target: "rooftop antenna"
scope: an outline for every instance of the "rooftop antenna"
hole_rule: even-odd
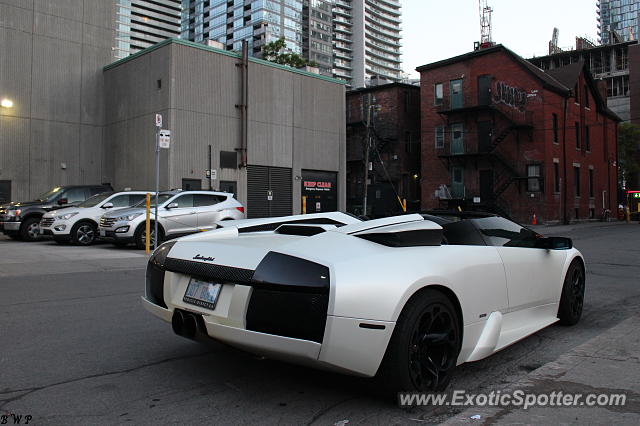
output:
[[[480,22],[481,31],[480,48],[484,48],[493,46],[492,35],[491,20],[491,16],[493,9],[489,7],[486,0],[479,0],[479,4]]]

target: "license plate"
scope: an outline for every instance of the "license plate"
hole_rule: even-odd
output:
[[[221,284],[197,280],[198,279],[191,278],[184,296],[183,301],[187,303],[213,310],[214,309],[221,289]]]
[[[106,235],[106,231],[104,230],[100,230],[100,235],[101,237],[105,237]]]

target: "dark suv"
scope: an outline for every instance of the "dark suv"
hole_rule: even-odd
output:
[[[0,205],[0,231],[14,239],[21,239],[27,241],[36,241],[39,237],[39,223],[43,214],[48,211],[74,205],[84,201],[91,196],[107,191],[114,191],[110,184],[102,184],[100,185],[80,185],[55,187],[39,196],[34,200],[26,202],[13,202],[6,204]]]

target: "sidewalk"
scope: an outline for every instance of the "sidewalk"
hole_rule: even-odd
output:
[[[468,409],[446,421],[444,425],[473,424],[479,425],[492,424],[504,425],[511,424],[608,424],[614,425],[631,424],[640,425],[640,315],[636,315],[624,321],[598,336],[562,356],[558,359],[535,370],[521,381],[506,386],[500,390],[502,394],[521,390],[529,394],[548,394],[561,391],[565,394],[619,394],[626,394],[626,404],[622,406],[589,407],[585,406],[567,407],[550,406],[529,408],[525,410],[521,407],[476,407]]]
[[[579,222],[566,225],[562,224],[544,225],[538,225],[522,224],[531,229],[544,234],[555,235],[570,232],[576,229],[585,228],[601,228],[613,226],[636,226],[640,227],[639,223],[633,221],[628,224],[624,221],[616,221],[604,222],[599,221]]]

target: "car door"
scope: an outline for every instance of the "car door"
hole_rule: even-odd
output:
[[[166,235],[185,234],[196,232],[198,227],[196,209],[194,206],[194,194],[181,194],[167,202],[163,208],[159,211],[160,221],[164,229]],[[178,206],[171,208],[166,208],[174,203]]]
[[[538,234],[507,219],[499,217],[474,218],[473,221],[488,244],[495,246],[504,264],[507,283],[509,310],[514,311],[556,302],[555,298],[562,281],[562,275],[567,251],[559,250],[549,250],[542,248],[536,248],[535,244]]]
[[[221,219],[220,215],[221,207],[221,201],[223,201],[224,197],[212,194],[194,194],[194,204],[196,207],[199,229],[211,229],[215,228],[215,222]]]

